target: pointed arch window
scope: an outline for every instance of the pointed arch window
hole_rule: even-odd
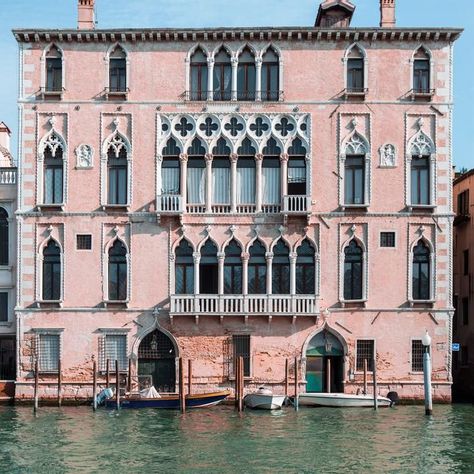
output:
[[[5,266],[9,265],[9,229],[8,214],[5,209],[0,207],[0,265]]]
[[[364,92],[365,88],[364,65],[364,55],[361,49],[355,44],[350,51],[347,56],[347,82],[346,86],[347,92],[354,93],[360,93]]]
[[[363,249],[354,238],[344,250],[344,300],[350,301],[353,300],[361,300],[363,295]]]
[[[257,239],[250,248],[249,252],[250,256],[248,266],[248,294],[266,294],[266,277],[267,273],[266,250],[263,244]]]
[[[214,93],[213,97],[215,101],[226,101],[231,100],[232,78],[232,70],[230,56],[223,46],[216,55],[214,65],[213,81]]]
[[[107,154],[108,180],[108,205],[126,205],[128,202],[128,154],[126,144],[120,135],[116,135],[109,146]]]
[[[295,138],[291,146],[288,150],[289,158],[287,175],[288,189],[288,195],[307,195],[306,174],[306,150],[300,138]]]
[[[62,204],[64,197],[63,189],[64,185],[63,153],[64,153],[63,147],[58,136],[53,131],[46,141],[43,153],[44,159],[44,204]]]
[[[45,88],[46,92],[62,92],[63,86],[63,60],[61,51],[53,44],[46,55],[46,59],[45,63],[46,69],[46,79]]]
[[[273,48],[268,48],[262,58],[261,83],[261,97],[262,101],[279,101],[280,87],[279,79],[280,71],[279,58]]]
[[[296,272],[296,294],[315,294],[315,250],[306,238],[297,249]]]
[[[231,152],[224,139],[220,138],[216,146],[213,151],[212,170],[212,204],[230,204],[230,188],[231,184],[230,179],[230,161],[229,157]]]
[[[255,100],[256,92],[256,72],[255,57],[249,47],[245,47],[239,57],[239,60],[237,72],[237,99],[245,101],[248,100]]]
[[[434,165],[431,161],[431,156],[434,151],[433,146],[430,139],[420,130],[412,142],[410,150],[411,155],[410,170],[411,205],[417,206],[430,205],[432,200],[432,177]]]
[[[430,61],[430,57],[426,50],[421,46],[416,52],[414,56],[413,67],[413,92],[416,94],[429,94],[431,86],[430,83],[430,72],[431,68]]]
[[[281,238],[273,249],[272,274],[272,294],[290,294],[290,271],[289,248]]]
[[[109,301],[123,301],[127,300],[127,280],[128,276],[127,261],[127,250],[123,242],[117,239],[110,248],[108,252],[108,297]]]
[[[253,146],[250,140],[246,137],[243,141],[241,147],[239,147],[238,152],[239,158],[237,162],[237,204],[255,204],[256,194],[256,165],[255,158],[256,150]]]
[[[368,149],[365,139],[359,133],[355,132],[347,144],[345,149],[344,190],[345,205],[365,205],[366,201],[366,182],[368,178],[366,166],[366,156]]]
[[[180,164],[179,157],[180,151],[174,138],[170,138],[167,143],[165,148],[163,150],[163,161],[161,169],[162,179],[162,184],[161,195],[180,195]]]
[[[176,257],[175,268],[175,294],[194,294],[194,268],[193,249],[187,240],[182,239],[175,252]]]
[[[281,150],[276,141],[272,136],[268,141],[266,146],[263,150],[264,158],[262,166],[263,204],[270,205],[279,205],[281,202],[281,175],[280,160]]]
[[[190,69],[190,100],[203,101],[207,100],[208,82],[208,71],[207,58],[204,52],[200,47],[193,54],[191,58]]]
[[[241,259],[242,249],[234,238],[227,246],[225,249],[224,272],[224,294],[242,294],[242,261]]]
[[[415,247],[413,251],[412,284],[412,288],[413,300],[430,300],[431,274],[431,257],[429,248],[423,240],[420,240]]]
[[[59,301],[61,298],[61,253],[59,245],[55,241],[51,239],[43,250],[42,288],[42,299],[45,301]]]
[[[118,44],[114,49],[109,56],[109,92],[120,92],[122,93],[127,91],[127,63],[126,65],[127,57],[125,52]]]
[[[201,294],[218,294],[218,269],[217,248],[212,240],[208,239],[201,249],[201,255],[199,267],[200,291]]]
[[[201,142],[198,138],[195,138],[188,150],[187,175],[187,202],[190,204],[204,204],[205,200],[205,176],[206,178],[205,167],[206,167],[204,157],[206,151]]]

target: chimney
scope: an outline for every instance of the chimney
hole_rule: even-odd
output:
[[[380,23],[380,27],[385,28],[392,28],[396,26],[395,9],[395,0],[380,0],[380,10],[381,16]]]
[[[78,0],[78,29],[82,30],[86,29],[95,29],[95,17],[94,6],[95,0]]]

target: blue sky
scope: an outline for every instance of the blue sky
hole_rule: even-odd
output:
[[[99,28],[126,27],[183,27],[254,26],[313,26],[319,0],[238,0],[137,0],[96,0]],[[474,70],[474,0],[458,0],[449,2],[442,0],[397,0],[397,25],[403,27],[417,26],[434,27],[462,27],[466,30],[455,46],[455,116],[453,133],[454,143],[454,163],[459,167],[474,168],[474,159],[471,144],[474,133],[474,119],[471,112],[474,102],[474,82],[472,78]],[[0,97],[0,121],[5,121],[13,131],[15,144],[17,134],[17,46],[10,30],[14,28],[76,28],[76,0],[0,0],[0,47],[2,62]],[[375,27],[379,22],[379,0],[353,0],[357,7],[351,26]],[[15,147],[12,154],[17,155]]]

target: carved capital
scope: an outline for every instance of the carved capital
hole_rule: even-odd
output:
[[[235,67],[237,66],[239,61],[237,57],[233,57],[232,56],[231,61],[232,66],[236,66]]]
[[[181,153],[179,156],[179,160],[183,163],[187,163],[188,159],[188,154],[184,153]]]
[[[237,163],[238,159],[238,154],[234,153],[231,153],[229,157],[232,164],[233,163]]]
[[[263,59],[261,57],[257,57],[256,56],[255,61],[256,66],[261,66],[263,62]]]
[[[199,264],[201,256],[199,252],[194,252],[193,254],[193,258],[194,264]]]
[[[225,259],[225,252],[217,252],[217,257],[220,262],[223,262]]]
[[[209,57],[208,56],[207,61],[208,66],[212,66],[213,68],[214,64],[215,61],[213,57]]]
[[[296,263],[297,257],[298,256],[296,252],[290,252],[289,257],[291,263]]]
[[[265,255],[266,260],[269,261],[267,260],[272,260],[274,256],[274,253],[272,252],[266,252]]]
[[[156,157],[156,161],[158,162],[162,162],[163,160],[163,155],[159,154],[157,154]]]
[[[280,162],[283,163],[287,163],[289,159],[289,155],[287,153],[284,153],[280,154]]]
[[[262,162],[264,157],[264,155],[259,153],[255,155],[255,160],[258,162]]]
[[[248,262],[250,258],[250,254],[248,252],[244,252],[241,254],[241,258],[243,262]]]
[[[206,153],[205,155],[205,159],[206,163],[212,163],[213,159],[213,154],[209,153]]]

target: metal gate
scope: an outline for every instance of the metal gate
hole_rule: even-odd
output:
[[[0,338],[0,380],[15,380],[16,376],[16,372],[15,368],[16,364],[15,349],[15,338]]]

